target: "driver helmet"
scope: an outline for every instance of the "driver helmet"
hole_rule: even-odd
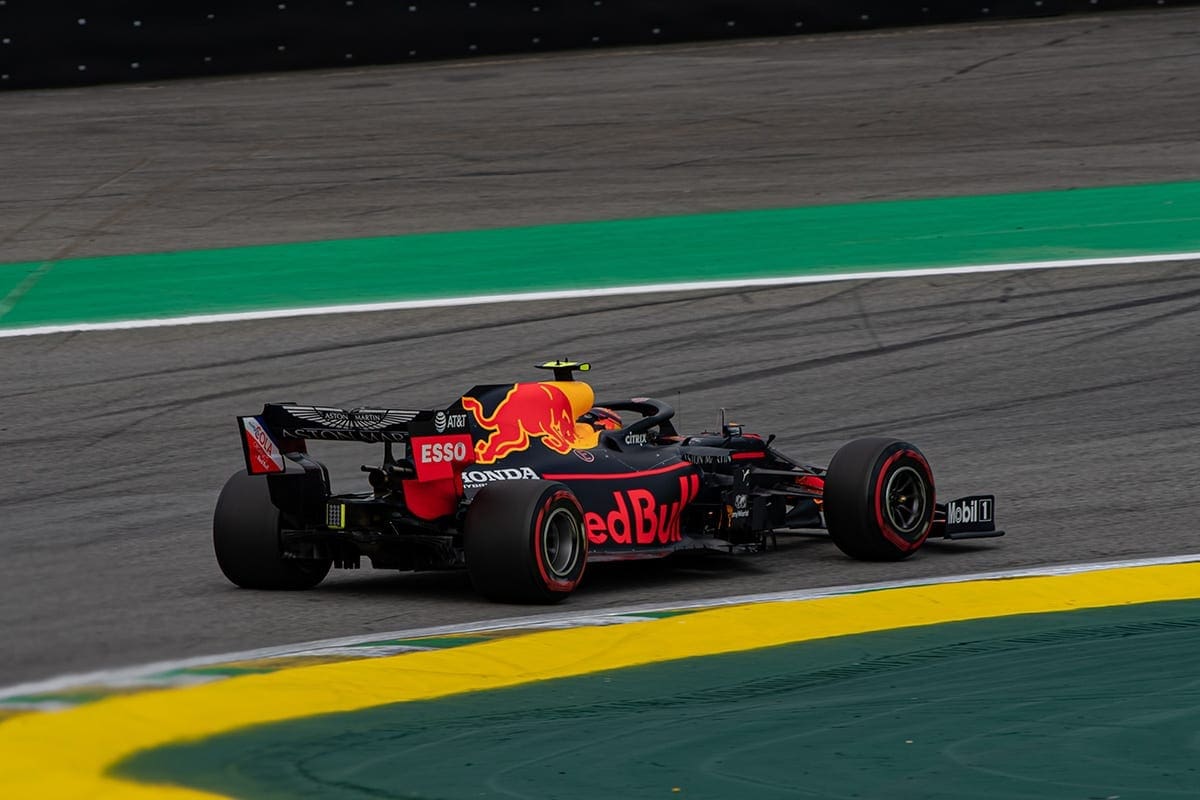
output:
[[[590,425],[598,431],[609,430],[618,430],[622,428],[623,424],[620,416],[610,409],[598,406],[591,409],[580,417],[579,421]]]

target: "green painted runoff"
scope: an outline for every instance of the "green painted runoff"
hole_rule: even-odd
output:
[[[272,309],[701,280],[746,278],[1194,251],[1200,250],[1200,181],[1032,193],[806,207],[371,238],[24,263],[0,264],[0,328],[125,320]]]
[[[118,766],[117,774],[138,780],[181,784],[248,800],[303,797],[342,798],[716,798],[918,798],[934,800],[1021,798],[1176,798],[1200,796],[1200,601],[1181,601],[1052,614],[1016,616],[835,638],[755,651],[679,661],[282,723],[140,754]]]

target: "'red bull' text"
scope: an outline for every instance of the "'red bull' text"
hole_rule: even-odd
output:
[[[613,491],[614,509],[605,514],[587,511],[584,520],[586,534],[593,545],[611,544],[663,545],[682,540],[680,522],[683,509],[695,498],[699,488],[699,477],[695,475],[679,476],[679,501],[660,503],[653,493],[643,488]]]

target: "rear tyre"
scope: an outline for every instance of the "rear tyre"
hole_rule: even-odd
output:
[[[572,492],[563,484],[547,481],[511,481],[492,483],[478,492],[469,507],[465,523],[464,544],[467,567],[473,585],[478,592],[492,600],[519,603],[550,603],[562,601],[578,586],[586,566],[588,541],[584,531],[582,508]]]
[[[858,439],[845,445],[833,456],[826,474],[823,507],[827,528],[834,542],[845,554],[860,560],[891,561],[904,559],[919,549],[931,531],[935,504],[935,488],[931,470],[925,458],[916,447],[906,442],[882,437]]]
[[[234,474],[227,482],[218,499],[213,521],[213,544],[218,563],[225,576],[241,588],[276,590],[297,590],[313,588],[321,582],[330,570],[331,559],[295,559],[283,557],[280,539],[280,513],[271,501],[266,477],[248,475],[245,471]]]

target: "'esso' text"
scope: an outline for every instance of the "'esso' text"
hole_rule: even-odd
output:
[[[428,442],[420,444],[420,460],[426,463],[461,462],[467,460],[467,445],[462,441]]]

